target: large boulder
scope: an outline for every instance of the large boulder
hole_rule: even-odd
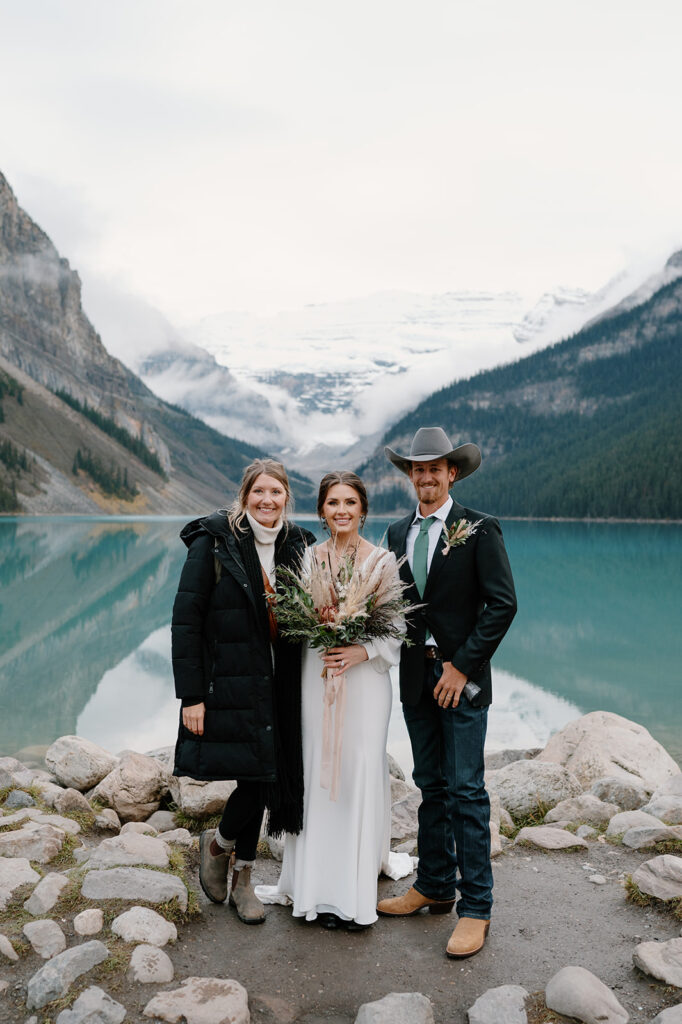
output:
[[[151,836],[132,833],[121,833],[120,835],[102,840],[93,850],[83,866],[88,870],[108,868],[112,867],[141,865],[160,868],[169,867],[169,851],[165,842]]]
[[[114,809],[123,821],[143,821],[159,808],[161,798],[169,791],[169,775],[161,763],[156,759],[132,752],[126,752],[121,758],[120,762],[96,787],[91,794],[91,799],[99,801]]]
[[[238,982],[230,979],[199,977],[191,977],[184,980],[180,988],[170,991],[159,992],[145,1007],[143,1012],[145,1016],[168,1022],[186,1022],[186,1024],[249,1024],[251,1018],[248,1006],[248,997],[246,989]]]
[[[641,783],[611,776],[606,776],[595,781],[589,792],[604,802],[616,804],[620,810],[635,810],[640,808],[649,800],[649,794],[646,788]]]
[[[632,879],[642,893],[649,895],[661,900],[675,899],[682,897],[682,858],[671,854],[664,854],[655,857],[642,864],[632,875]]]
[[[41,1008],[53,1000],[65,995],[76,979],[109,957],[109,951],[101,941],[91,940],[65,950],[55,956],[30,978],[28,983],[27,1006],[29,1010]]]
[[[680,774],[680,768],[673,759],[643,726],[611,712],[595,711],[569,723],[551,738],[545,748],[537,757],[537,762],[551,762],[562,765],[569,769],[585,789],[589,789],[594,782],[607,776],[619,778],[631,783],[640,784],[650,793],[673,776]]]
[[[544,820],[548,823],[560,821],[567,821],[573,823],[586,823],[595,826],[607,824],[613,816],[619,813],[618,805],[604,802],[592,794],[580,794],[582,795],[561,801],[547,813]]]
[[[354,1024],[433,1024],[434,1020],[433,1009],[431,1002],[428,997],[420,993],[390,993],[381,999],[360,1005]]]
[[[56,1019],[56,1024],[122,1024],[126,1017],[126,1010],[124,1006],[114,1000],[105,992],[97,986],[91,986],[82,993],[76,1000],[71,1009],[63,1010]]]
[[[610,820],[605,834],[610,837],[615,836],[622,835],[632,829],[645,827],[660,828],[664,827],[663,822],[641,810],[624,811],[614,815]]]
[[[24,857],[14,857],[0,856],[0,911],[4,911],[12,897],[13,891],[26,884],[34,884],[40,882],[40,875],[32,868],[28,859]]]
[[[185,777],[178,777],[172,776],[169,783],[172,799],[183,813],[192,818],[204,820],[222,812],[228,798],[237,785],[235,781],[200,781]]]
[[[181,910],[186,911],[188,902],[188,892],[186,887],[178,876],[146,868],[126,867],[119,867],[103,870],[92,870],[86,874],[80,890],[84,898],[94,900],[120,899],[158,904],[177,899]]]
[[[60,829],[47,825],[32,822],[19,829],[0,834],[0,857],[23,858],[43,864],[48,863],[60,853],[66,834]]]
[[[576,1018],[586,1024],[627,1024],[629,1015],[610,989],[598,978],[585,968],[578,966],[566,966],[553,976],[546,987],[545,1000],[548,1008],[564,1015]]]
[[[667,985],[682,988],[682,936],[663,942],[652,941],[641,943],[636,947],[633,956],[633,962],[639,969],[663,982]]]
[[[547,810],[553,807],[561,801],[582,794],[582,788],[571,772],[558,765],[549,763],[541,763],[535,760],[519,760],[486,775],[486,784],[489,791],[497,794],[503,807],[515,818],[525,817],[542,809]]]
[[[509,984],[487,990],[484,994],[479,997],[467,1012],[469,1024],[515,1024],[527,1024],[528,1020],[525,1006],[525,1002],[529,994],[522,986]]]
[[[584,839],[566,830],[550,826],[532,826],[521,828],[515,839],[515,844],[531,844],[545,850],[551,850],[587,848],[588,844]]]
[[[48,749],[45,756],[47,766],[63,786],[83,791],[97,785],[118,764],[118,759],[107,751],[88,740],[75,736],[64,736],[57,739]]]

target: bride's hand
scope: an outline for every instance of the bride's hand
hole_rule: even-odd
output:
[[[350,668],[360,664],[368,659],[368,654],[364,646],[358,644],[350,646],[333,648],[326,651],[323,659],[325,667],[334,676],[342,674]]]

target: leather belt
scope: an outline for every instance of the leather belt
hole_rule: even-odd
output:
[[[424,656],[426,660],[444,660],[443,655],[437,647],[433,645],[426,645],[424,651]]]

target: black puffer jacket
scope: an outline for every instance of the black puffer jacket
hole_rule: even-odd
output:
[[[300,772],[300,670],[301,648],[278,638],[275,644],[275,674],[273,668],[263,584],[253,534],[247,522],[244,531],[232,531],[224,512],[218,512],[188,524],[180,534],[189,549],[174,605],[172,624],[172,652],[176,694],[180,698],[198,697],[207,704],[203,737],[193,734],[180,723],[173,773],[202,780],[245,779],[284,784],[283,774]],[[276,540],[275,563],[296,568],[306,545],[314,542],[314,535],[291,523]],[[271,808],[278,800],[265,800]]]

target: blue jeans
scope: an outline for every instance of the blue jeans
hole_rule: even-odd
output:
[[[487,723],[487,707],[473,708],[463,695],[457,708],[440,708],[432,693],[441,672],[441,663],[427,660],[425,664],[423,692],[417,706],[402,705],[412,748],[414,763],[413,780],[423,796],[418,815],[418,842],[419,864],[414,888],[423,895],[438,900],[454,899],[459,888],[458,915],[487,920],[491,914],[493,878],[490,857],[490,802],[484,783],[484,746]]]

